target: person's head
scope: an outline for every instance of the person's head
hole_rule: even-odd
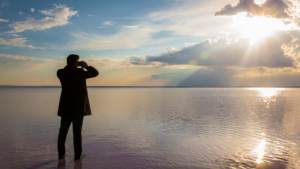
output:
[[[79,55],[74,54],[70,54],[67,58],[67,65],[77,67],[78,66],[77,63],[80,57],[79,56]]]

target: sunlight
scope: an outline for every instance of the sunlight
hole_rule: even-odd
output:
[[[287,89],[284,88],[248,88],[249,90],[253,90],[258,91],[261,97],[268,99],[272,97],[273,96],[278,95],[278,91],[279,92]]]
[[[295,27],[293,24],[286,25],[285,26],[281,20],[274,18],[268,18],[263,16],[259,16],[247,17],[247,13],[240,13],[234,16],[233,17],[233,22],[232,29],[238,32],[239,33],[241,33],[243,38],[247,38],[251,39],[251,44],[255,43],[256,41],[273,33],[273,31],[278,30],[290,30]]]
[[[255,0],[255,3],[259,5],[261,5],[267,1],[265,0]]]
[[[266,104],[266,107],[269,108],[269,105],[271,102],[277,100],[275,99],[277,98],[272,96],[276,96],[281,92],[279,91],[287,90],[284,88],[247,88],[250,90],[256,91],[258,92],[258,96],[261,97]]]
[[[262,160],[265,153],[265,144],[266,144],[265,140],[262,140],[258,145],[256,149],[257,157],[257,158],[256,162],[259,163],[263,162],[263,160]]]

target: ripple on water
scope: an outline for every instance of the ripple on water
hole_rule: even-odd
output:
[[[226,168],[296,169],[300,167],[300,103],[300,89],[253,88],[249,89],[208,88],[146,89],[106,89],[88,88],[93,115],[85,117],[83,128],[83,152],[86,156],[80,165],[72,162],[73,153],[72,132],[69,133],[66,144],[68,154],[65,168],[71,168],[75,165],[85,168],[98,168],[98,166],[105,168]],[[59,97],[60,89],[40,89],[36,88],[6,89],[0,88],[0,111],[3,115],[0,119],[0,148],[2,152],[0,156],[0,168],[53,168],[57,167],[56,154],[56,141],[60,119],[56,115]]]

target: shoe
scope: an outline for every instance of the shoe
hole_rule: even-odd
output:
[[[75,157],[74,160],[77,160],[82,159],[82,155],[79,157]]]
[[[63,156],[59,156],[59,159],[64,159],[66,156],[66,152]]]

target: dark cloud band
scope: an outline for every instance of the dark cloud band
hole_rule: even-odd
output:
[[[147,56],[143,62],[139,63],[138,58],[133,60],[134,64],[139,64],[143,65],[147,63],[155,62],[159,62],[163,63],[167,65],[184,65],[213,66],[220,66],[227,67],[231,66],[240,67],[256,67],[260,66],[273,68],[286,67],[294,67],[294,60],[284,55],[284,53],[282,49],[282,45],[288,43],[292,41],[293,37],[285,32],[279,31],[274,33],[274,35],[269,36],[262,39],[259,43],[251,44],[250,39],[246,39],[242,38],[237,40],[229,40],[224,37],[219,38],[214,40],[208,40],[190,47],[186,47],[179,51],[171,53],[167,53],[157,56]]]

